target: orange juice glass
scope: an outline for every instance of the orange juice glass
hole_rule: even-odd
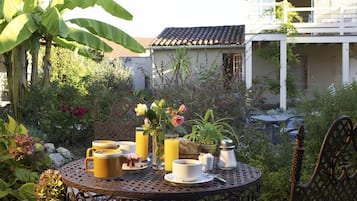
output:
[[[148,142],[149,144],[148,137],[149,137],[148,135],[144,135],[144,130],[140,127],[136,127],[136,133],[135,137],[136,143],[136,154],[141,157],[142,162],[143,161],[146,161],[148,157]]]
[[[173,161],[178,159],[179,157],[179,138],[178,134],[171,134],[169,135],[165,135],[164,148],[164,167],[165,171],[170,172],[172,171],[172,163]]]

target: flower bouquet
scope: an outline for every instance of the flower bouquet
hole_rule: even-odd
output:
[[[139,103],[135,109],[137,116],[144,116],[144,123],[142,127],[144,131],[144,134],[150,134],[152,137],[152,151],[153,155],[152,164],[154,169],[163,169],[163,165],[164,149],[163,144],[165,135],[176,133],[185,133],[185,129],[181,126],[184,121],[184,116],[180,115],[186,111],[186,107],[182,104],[178,109],[174,109],[171,107],[167,107],[164,99],[159,100],[155,100],[151,105],[149,109],[146,104]]]

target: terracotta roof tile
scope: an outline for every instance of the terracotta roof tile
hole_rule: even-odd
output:
[[[166,28],[160,33],[156,39],[154,39],[150,45],[151,47],[166,46],[202,46],[225,45],[240,45],[244,43],[245,33],[245,25],[233,25],[231,26],[217,26],[195,27],[172,27]]]

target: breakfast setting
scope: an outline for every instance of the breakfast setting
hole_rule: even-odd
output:
[[[228,196],[229,200],[242,197],[259,197],[261,178],[261,172],[254,167],[236,160],[236,148],[239,142],[236,134],[228,122],[229,118],[215,118],[211,109],[207,110],[204,115],[192,120],[185,120],[183,114],[187,110],[184,104],[176,108],[166,106],[165,101],[161,99],[153,102],[149,107],[144,104],[139,103],[135,109],[136,116],[142,119],[143,124],[134,126],[130,131],[124,134],[130,138],[98,138],[92,141],[91,146],[86,149],[85,157],[61,167],[62,179],[72,189],[78,189],[69,192],[68,197],[72,196],[74,200],[84,200],[77,197],[85,194],[89,198],[94,193],[98,196],[104,196],[106,200],[112,200],[116,198],[129,198],[135,200],[160,200],[167,198],[174,200],[182,200],[188,198],[188,200],[206,200],[211,197],[222,198]],[[190,128],[189,133],[186,129]]]
[[[165,101],[162,99],[153,102],[149,108],[144,104],[139,103],[135,109],[136,115],[144,117],[144,124],[140,127],[135,127],[135,141],[94,140],[91,147],[87,149],[84,164],[86,172],[93,173],[93,176],[99,179],[115,179],[128,172],[140,172],[150,167],[155,171],[164,171],[165,173],[163,177],[165,181],[175,184],[200,184],[209,182],[215,179],[223,183],[227,181],[215,173],[217,169],[226,170],[230,170],[236,167],[237,163],[234,151],[235,147],[233,140],[227,137],[227,133],[234,137],[234,131],[224,119],[214,121],[213,111],[208,109],[205,115],[189,122],[193,124],[191,133],[182,135],[182,125],[184,121],[183,113],[187,110],[183,103],[179,108],[175,109],[165,106]]]
[[[220,164],[219,168],[224,169],[230,169],[235,167],[234,165],[236,162],[235,157],[227,152],[227,147],[222,147],[226,145],[226,141],[222,141],[221,149],[219,158],[216,158],[210,153],[199,152],[199,146],[184,138],[170,138],[165,141],[163,162],[164,160],[164,172],[165,170],[164,180],[174,184],[182,184],[182,185],[207,183],[215,179],[224,183],[227,181],[214,173],[214,165]],[[148,146],[149,141],[143,133],[142,128],[136,128],[136,141],[124,141],[102,140],[96,140],[92,142],[92,147],[87,149],[84,164],[86,172],[93,173],[93,176],[99,179],[114,179],[118,178],[127,172],[137,172],[147,169],[150,165],[150,158]]]

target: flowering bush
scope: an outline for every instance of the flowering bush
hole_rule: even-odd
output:
[[[35,191],[35,184],[39,177],[39,173],[46,169],[48,169],[51,163],[51,160],[47,154],[45,149],[41,142],[29,135],[27,129],[22,124],[18,124],[14,119],[8,116],[9,122],[0,121],[0,189],[0,200],[36,200]]]
[[[166,107],[166,103],[164,99],[159,100],[155,100],[151,105],[149,109],[146,104],[139,103],[135,109],[137,116],[145,116],[144,123],[142,126],[145,134],[157,135],[163,133],[167,133],[175,131],[179,133],[185,133],[185,129],[181,126],[184,121],[184,116],[180,115],[186,111],[186,107],[183,103],[178,109],[174,109],[171,107]]]
[[[65,190],[64,185],[61,179],[61,175],[60,175],[58,170],[49,169],[45,171],[41,174],[41,175],[35,189],[37,197],[37,201],[59,200],[64,200],[65,196]]]
[[[73,107],[69,105],[67,105],[61,104],[60,106],[60,110],[63,112],[69,112],[69,114],[73,115],[75,117],[81,118],[85,116],[88,112],[89,114],[89,109],[84,107],[76,106],[78,107]]]

